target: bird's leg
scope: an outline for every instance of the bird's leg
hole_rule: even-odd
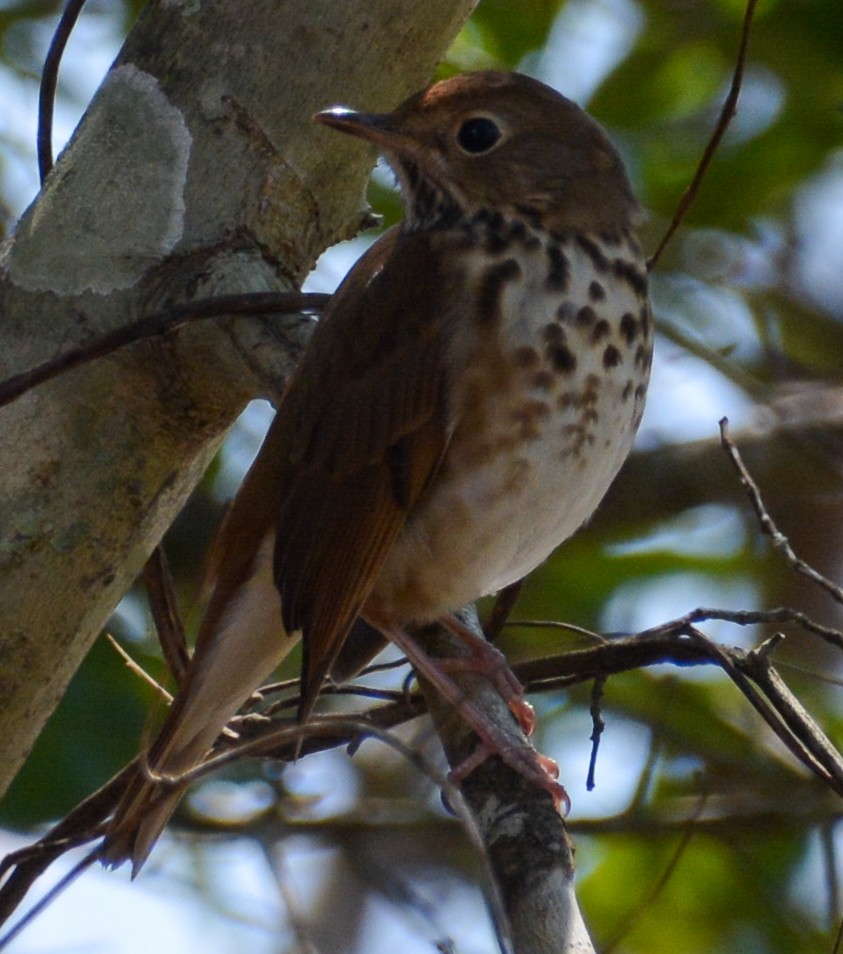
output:
[[[472,653],[471,657],[440,660],[439,663],[446,672],[467,671],[480,673],[491,681],[506,702],[524,734],[530,737],[534,733],[536,725],[535,709],[524,697],[523,687],[511,669],[502,652],[459,620],[455,615],[447,614],[438,622],[465,643]]]
[[[557,808],[564,806],[565,813],[570,808],[570,800],[564,788],[556,779],[557,771],[554,761],[538,754],[528,741],[520,742],[482,712],[455,683],[442,665],[442,661],[430,657],[408,633],[399,626],[374,614],[367,607],[366,620],[382,632],[402,651],[418,674],[433,686],[462,716],[481,741],[474,753],[452,770],[452,777],[459,782],[491,755],[497,755],[514,770],[550,794]],[[471,669],[471,665],[454,668]]]

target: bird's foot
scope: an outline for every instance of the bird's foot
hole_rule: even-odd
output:
[[[570,811],[570,800],[563,786],[557,781],[558,769],[554,761],[538,753],[524,736],[532,732],[536,724],[532,707],[523,699],[523,689],[499,651],[451,617],[443,625],[462,639],[469,632],[469,644],[473,648],[479,645],[481,658],[450,659],[432,658],[418,644],[415,639],[403,630],[369,612],[368,621],[379,629],[403,652],[419,675],[459,712],[480,741],[472,755],[456,766],[452,774],[454,781],[461,781],[490,756],[497,755],[507,765],[538,787],[549,793],[557,810]],[[465,671],[479,672],[487,675],[506,701],[524,735],[520,734],[513,726],[499,722],[481,709],[454,680],[450,674]]]
[[[480,673],[490,680],[505,701],[524,734],[529,737],[533,735],[536,727],[535,709],[524,697],[523,687],[511,669],[502,652],[452,615],[448,615],[441,620],[442,625],[464,642],[473,654],[469,657],[440,660],[439,663],[446,672],[467,671]]]
[[[489,758],[497,755],[511,768],[551,795],[555,810],[567,817],[572,803],[564,786],[558,782],[559,767],[555,760],[536,751],[529,745],[521,747],[510,744],[500,747],[493,741],[485,741],[481,736],[481,742],[468,757],[453,768],[449,774],[449,779],[458,785]]]

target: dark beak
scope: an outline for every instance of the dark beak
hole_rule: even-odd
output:
[[[395,126],[393,117],[389,114],[379,114],[361,113],[342,107],[338,107],[320,112],[313,116],[314,121],[340,131],[368,141],[388,151],[406,151],[411,142],[410,138]]]

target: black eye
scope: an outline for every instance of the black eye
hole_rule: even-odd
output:
[[[465,121],[461,126],[457,134],[457,140],[460,147],[466,152],[472,154],[481,154],[490,150],[501,138],[501,131],[497,124],[491,119],[486,117],[475,117]]]

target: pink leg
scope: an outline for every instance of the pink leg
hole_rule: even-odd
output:
[[[441,624],[459,638],[463,640],[473,653],[471,658],[442,660],[440,664],[445,671],[472,671],[485,675],[495,686],[507,704],[525,735],[532,736],[536,726],[535,712],[531,704],[524,699],[523,687],[509,666],[503,654],[493,645],[463,624],[455,617],[449,614],[441,619]]]
[[[466,660],[467,666],[461,666],[459,660],[435,660],[428,656],[404,630],[378,618],[367,610],[366,615],[367,621],[380,630],[402,651],[416,671],[435,687],[440,694],[459,711],[480,740],[480,745],[471,756],[453,770],[452,776],[457,782],[463,779],[490,755],[498,755],[505,763],[538,786],[550,793],[558,810],[563,805],[566,814],[570,808],[570,800],[563,786],[555,780],[559,770],[552,760],[539,754],[527,743],[518,744],[501,728],[480,711],[465,695],[446,672],[446,668],[478,669],[471,666],[472,660]],[[500,652],[471,633],[473,640],[478,640],[494,651],[495,673],[502,669]],[[449,620],[445,624],[450,631],[452,623],[460,629],[456,633],[463,637],[463,630],[471,632],[456,620]],[[512,685],[507,678],[508,692],[512,695]],[[457,667],[449,667],[452,662],[458,663]]]

